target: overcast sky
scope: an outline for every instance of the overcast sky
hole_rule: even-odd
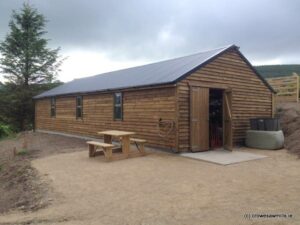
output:
[[[253,0],[249,1],[237,0],[149,0],[29,0],[29,2],[43,14],[48,21],[47,26],[48,33],[46,37],[51,39],[50,47],[61,47],[61,54],[68,57],[61,68],[62,70],[58,78],[63,81],[68,81],[76,78],[98,74],[104,72],[143,64],[186,55],[235,43],[252,64],[300,64],[300,0]],[[8,31],[8,23],[13,9],[20,9],[25,0],[0,0],[0,41],[3,41]]]

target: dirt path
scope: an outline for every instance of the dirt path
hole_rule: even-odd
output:
[[[152,153],[145,157],[136,158],[109,163],[105,163],[100,156],[93,159],[87,158],[87,151],[55,155],[35,160],[31,163],[46,180],[50,180],[55,193],[52,204],[48,207],[32,213],[11,212],[0,216],[0,224],[54,224],[75,225],[79,224],[90,225],[108,224],[115,225],[154,225],[213,224],[217,225],[224,224],[232,225],[237,224],[300,224],[300,162],[296,157],[283,150],[274,152],[264,151],[256,152],[271,156],[265,159],[226,166],[221,166],[176,156],[165,153]],[[244,213],[292,214],[293,218],[244,219]]]

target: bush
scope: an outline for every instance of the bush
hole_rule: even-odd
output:
[[[27,155],[28,153],[27,149],[22,149],[16,153],[18,154],[16,155],[24,156],[22,155]]]
[[[0,138],[6,137],[11,135],[13,132],[10,126],[8,125],[7,125],[0,123]]]

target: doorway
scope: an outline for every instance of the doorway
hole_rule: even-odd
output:
[[[209,89],[209,149],[214,149],[223,147],[223,90],[219,89]]]
[[[194,152],[205,151],[218,148],[222,148],[232,150],[232,129],[231,106],[231,91],[227,89],[203,87],[197,86],[190,86],[190,139],[191,151]]]

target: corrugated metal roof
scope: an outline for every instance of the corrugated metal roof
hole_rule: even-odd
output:
[[[140,66],[101,74],[89,77],[73,80],[53,89],[52,89],[34,97],[35,99],[53,96],[80,93],[85,93],[101,91],[112,90],[136,87],[158,85],[174,83],[191,71],[201,66],[214,57],[227,50],[237,46],[232,45],[228,46],[179,58],[178,58]]]

